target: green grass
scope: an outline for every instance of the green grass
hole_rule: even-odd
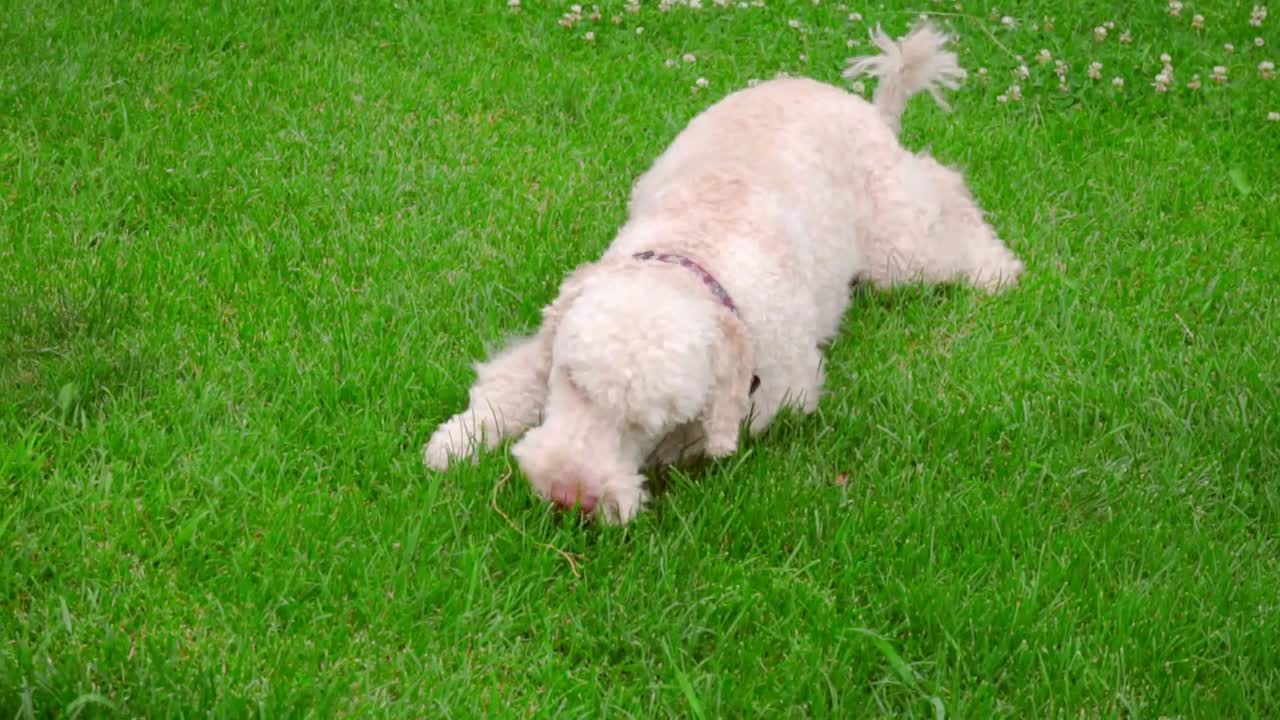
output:
[[[1280,714],[1280,129],[1280,82],[1259,79],[1258,62],[1280,57],[1279,17],[1250,28],[1247,7],[1226,0],[1190,1],[1179,19],[1155,3],[1117,16],[1106,2],[998,4],[1019,23],[1005,31],[981,1],[949,20],[973,76],[946,116],[922,99],[908,111],[904,141],[963,167],[996,226],[1029,266],[1022,286],[994,299],[957,289],[859,293],[829,358],[829,392],[813,417],[788,416],[730,460],[676,474],[654,508],[625,530],[570,522],[536,501],[504,452],[438,477],[422,469],[419,448],[433,427],[463,405],[473,358],[531,323],[568,269],[597,255],[623,218],[630,184],[694,114],[728,92],[781,70],[834,81],[864,28],[844,18],[851,9],[897,33],[928,3],[893,8],[772,0],[763,8],[622,12],[622,2],[603,2],[604,22],[559,27],[567,3],[526,0],[515,14],[500,0],[85,2],[3,2],[0,42],[0,717],[69,715],[699,717],[1275,717]],[[1043,47],[1070,63],[1068,94],[1033,56]],[[998,103],[1018,62],[1032,66],[1022,102]],[[1175,86],[1164,96],[1150,89],[1163,51],[1174,56]],[[1092,27],[1115,20],[1107,42],[1094,43]],[[1104,62],[1102,82],[1084,77],[1091,60]],[[1229,66],[1227,85],[1208,80],[1216,64]]]

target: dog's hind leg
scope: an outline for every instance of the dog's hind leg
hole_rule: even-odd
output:
[[[550,331],[545,327],[535,335],[518,340],[496,355],[476,366],[477,380],[470,390],[468,407],[437,428],[422,451],[424,463],[433,469],[445,470],[451,461],[462,458],[474,459],[481,449],[491,449],[506,438],[520,435],[539,421],[546,400],[550,359]]]
[[[904,162],[893,172],[881,178],[877,188],[879,195],[874,217],[860,248],[866,260],[860,277],[883,289],[902,284],[964,282],[989,292],[1012,286],[1023,272],[1023,264],[1005,245],[986,221],[982,210],[969,192],[960,173],[939,163],[931,157],[921,155]]]

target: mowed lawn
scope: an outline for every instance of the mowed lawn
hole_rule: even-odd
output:
[[[1278,717],[1280,709],[1280,128],[1280,83],[1264,63],[1280,60],[1280,22],[1237,2],[1117,3],[726,3],[603,2],[574,16],[568,2],[487,0],[7,1],[0,16],[0,716],[749,717]],[[992,221],[1029,268],[1019,288],[991,298],[960,288],[859,291],[828,359],[828,392],[814,416],[787,415],[729,460],[671,472],[651,510],[623,530],[578,522],[537,502],[505,450],[437,476],[422,467],[419,450],[432,428],[464,405],[473,359],[532,325],[567,270],[598,255],[623,219],[630,185],[692,116],[729,92],[783,71],[838,82],[845,57],[868,52],[869,25],[901,33],[922,10],[954,30],[969,79],[947,115],[920,98],[907,110],[903,142],[963,168]]]

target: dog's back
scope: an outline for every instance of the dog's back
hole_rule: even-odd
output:
[[[835,332],[848,302],[847,286],[863,264],[855,238],[860,218],[870,216],[863,187],[869,172],[898,163],[903,153],[894,131],[874,105],[839,88],[810,79],[789,78],[770,81],[730,95],[696,117],[637,183],[632,196],[630,225],[641,229],[651,220],[662,225],[661,242],[685,237],[697,246],[670,248],[675,252],[689,251],[711,264],[748,312],[780,272],[788,276],[779,280],[796,306],[785,313],[799,323],[800,306],[806,306],[813,332],[825,340]],[[630,250],[626,230],[617,238],[622,251]],[[775,305],[780,299],[771,293],[759,301]],[[637,247],[655,242],[647,238],[636,241]]]

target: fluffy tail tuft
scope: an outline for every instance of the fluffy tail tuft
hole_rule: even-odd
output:
[[[957,89],[967,73],[959,66],[956,53],[945,48],[949,37],[928,23],[922,23],[901,39],[894,41],[878,25],[871,34],[871,39],[883,52],[879,55],[850,58],[842,77],[851,80],[866,75],[875,76],[879,82],[874,94],[874,103],[888,124],[896,130],[900,128],[900,118],[910,97],[919,92],[927,90],[944,110],[950,109],[942,94],[942,89]]]

